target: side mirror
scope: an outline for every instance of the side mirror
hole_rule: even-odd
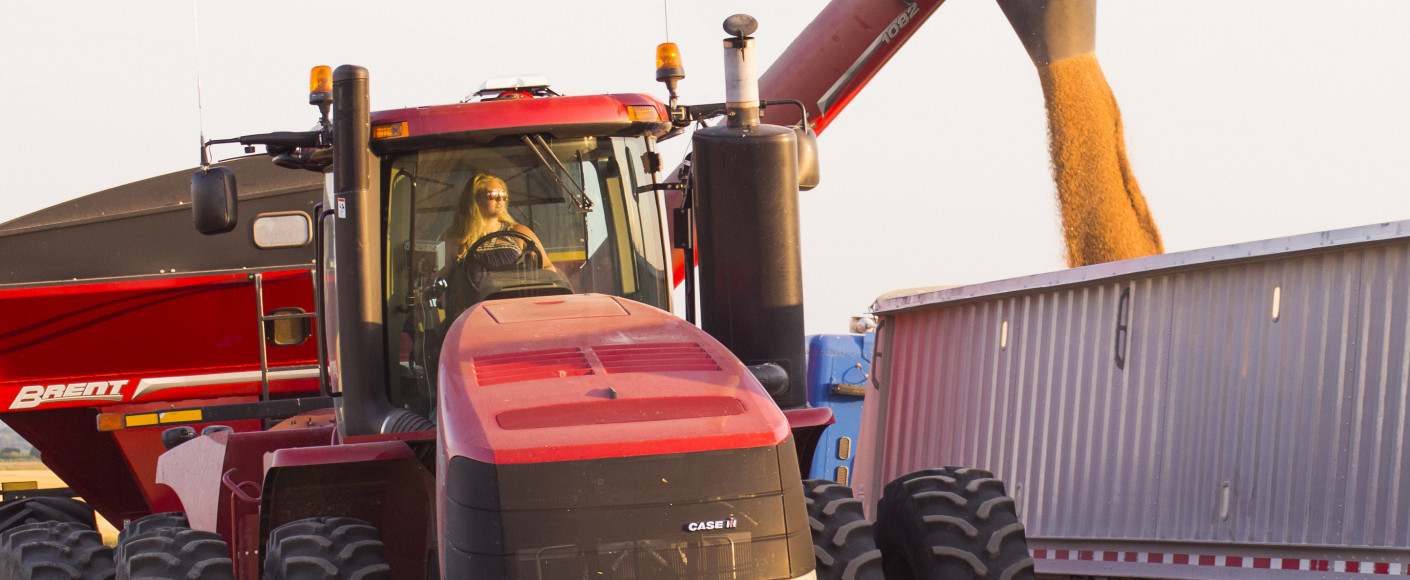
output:
[[[198,231],[208,235],[228,232],[234,229],[237,223],[237,200],[235,175],[231,169],[219,166],[199,170],[191,176],[192,209],[195,226]]]
[[[813,131],[799,127],[793,127],[797,136],[798,150],[798,171],[799,189],[804,192],[815,188],[820,183],[820,174],[817,143],[817,136]]]

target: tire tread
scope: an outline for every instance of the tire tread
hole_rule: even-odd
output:
[[[194,580],[234,580],[233,563],[227,543],[216,533],[191,529],[183,526],[158,526],[158,522],[175,523],[178,518],[157,518],[135,528],[131,524],[124,529],[141,532],[125,537],[119,544],[116,556],[117,580],[147,579]]]
[[[115,577],[112,550],[103,544],[101,535],[90,527],[78,523],[59,521],[42,521],[13,527],[0,534],[0,577],[15,580],[110,580]]]
[[[866,519],[861,501],[854,498],[851,488],[826,480],[805,480],[803,484],[817,565],[816,575],[819,580],[884,580],[880,551],[876,547],[872,523]]]
[[[981,469],[947,467],[918,471],[898,478],[886,486],[877,509],[876,538],[887,580],[992,579],[994,572],[1003,571],[1001,577],[1007,580],[1031,580],[1034,575],[1024,527],[1018,520],[1015,503],[1006,495],[1003,483],[990,472]]]
[[[363,521],[344,517],[320,517],[290,522],[280,526],[272,532],[266,545],[264,565],[264,579],[269,580],[384,580],[391,577],[385,554],[385,548],[375,527]]]
[[[93,508],[84,502],[72,498],[50,497],[33,497],[7,503],[0,507],[0,533],[21,525],[44,522],[62,522],[82,525],[96,530],[96,517]]]

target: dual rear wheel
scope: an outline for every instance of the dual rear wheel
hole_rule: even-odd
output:
[[[91,506],[71,499],[39,498],[6,504],[0,512],[0,577],[9,580],[234,580],[233,564],[227,543],[216,533],[191,529],[185,515],[178,512],[153,514],[128,523],[120,534],[116,550],[105,545],[94,527],[95,519]],[[365,522],[349,518],[323,517],[290,522],[274,530],[266,546],[263,577],[272,580],[339,580],[347,578],[374,580],[391,578],[377,530]]]
[[[344,579],[375,580],[391,578],[377,530],[365,522],[349,518],[323,517],[295,521],[280,526],[272,532],[265,549],[263,578],[270,580],[340,580]],[[218,534],[191,529],[183,513],[163,513],[151,515],[129,523],[120,536],[116,554],[116,579],[233,580],[233,565],[227,544]]]
[[[115,577],[112,550],[103,543],[101,536],[95,529],[96,521],[92,507],[73,499],[40,497],[10,502],[0,507],[0,577],[17,580],[107,580]]]
[[[130,522],[120,534],[115,556],[117,580],[143,579],[220,580],[234,580],[233,564],[227,543],[216,533],[191,529],[184,514],[177,512],[150,515]]]
[[[1018,518],[1013,500],[1006,495],[1003,484],[988,471],[949,467],[917,471],[888,483],[877,507],[874,526],[862,516],[862,505],[849,488],[822,479],[803,482],[817,559],[817,577],[822,580],[930,580],[947,579],[1026,580],[1034,578],[1033,562],[1028,550],[1024,529]]]
[[[264,579],[269,580],[385,580],[391,577],[382,542],[376,528],[361,520],[342,517],[318,517],[290,522],[276,528],[267,541],[264,562]]]

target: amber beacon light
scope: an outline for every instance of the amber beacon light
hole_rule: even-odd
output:
[[[677,81],[684,78],[685,74],[680,53],[677,44],[670,42],[659,44],[656,53],[656,80],[663,82]]]
[[[310,104],[316,104],[323,101],[327,101],[331,100],[332,85],[332,69],[328,66],[317,66],[311,69],[310,76],[310,87],[309,100]]]
[[[677,95],[676,91],[677,83],[686,76],[678,46],[670,41],[658,45],[656,53],[656,79],[665,84],[669,94],[669,108],[674,110],[676,106]]]

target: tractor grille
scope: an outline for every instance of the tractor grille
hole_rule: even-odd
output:
[[[592,374],[592,370],[580,348],[565,348],[528,352],[485,356],[475,358],[473,365],[477,385],[484,386],[522,381]]]
[[[739,580],[797,578],[814,568],[815,559],[792,437],[774,446],[533,463],[490,464],[459,456],[450,458],[445,476],[443,546],[445,578],[476,580],[643,580],[668,578],[678,580]]]
[[[651,344],[599,346],[593,348],[593,352],[597,357],[606,373],[650,372],[669,371],[717,371],[721,368],[714,360],[698,343],[653,343]]]
[[[513,560],[519,579],[583,578],[601,578],[611,580],[627,580],[665,578],[693,580],[729,580],[760,577],[764,567],[753,558],[752,549],[757,543],[746,534],[719,534],[688,539],[684,537],[667,540],[642,540],[601,544],[591,551],[580,551],[577,546],[559,546],[522,551]],[[786,540],[782,538],[757,541],[760,547],[774,548],[783,554],[772,553],[776,560],[786,558]]]

